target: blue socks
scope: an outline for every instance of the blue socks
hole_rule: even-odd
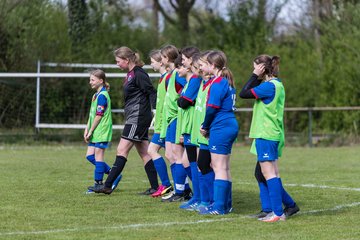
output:
[[[260,199],[262,210],[262,211],[266,212],[270,212],[272,211],[270,197],[269,198],[269,193],[267,185],[263,182],[258,182],[258,184],[260,192],[259,197],[260,195]]]
[[[96,161],[95,163],[94,180],[98,182],[98,181],[102,181],[103,179],[103,178],[105,171],[105,167],[106,163],[104,162]]]
[[[205,187],[208,192],[210,199],[210,203],[214,202],[214,185],[215,175],[214,171],[212,171],[204,175],[203,176],[205,184]]]
[[[200,194],[199,177],[199,173],[198,169],[197,164],[196,162],[190,162],[191,174],[192,186],[193,194],[192,199],[199,201],[200,201]]]
[[[227,200],[227,204],[226,209],[228,211],[232,210],[232,183],[233,182],[229,181],[229,186],[230,184],[229,188],[229,192]]]
[[[86,156],[86,159],[91,163],[94,165],[95,165],[95,155],[93,154],[91,155]]]
[[[163,158],[164,157],[160,157],[160,158],[153,160],[156,170],[162,183],[162,185],[167,187],[171,185],[168,174],[167,169],[166,163],[165,162]]]
[[[230,195],[231,187],[231,182],[227,180],[225,180],[215,179],[214,184],[214,209],[224,213],[228,210],[228,199]]]
[[[86,156],[86,159],[91,163],[92,163],[94,166],[96,161],[95,159],[95,155],[93,154],[91,155]],[[105,173],[108,174],[111,169],[109,165],[106,164],[106,162],[104,162],[105,164]]]
[[[170,165],[170,168],[173,180],[174,186],[175,191],[176,189],[176,164],[174,163]]]
[[[269,192],[269,195],[271,203],[271,207],[273,211],[277,216],[281,216],[283,214],[282,201],[282,188],[281,181],[279,180],[280,179],[276,177],[268,180],[267,179],[267,184]]]
[[[278,178],[281,185],[282,201],[286,208],[287,207],[293,207],[295,206],[295,202],[294,201],[288,193],[287,193],[282,184],[281,178]]]
[[[175,180],[174,178],[175,186],[175,193],[180,194],[182,194],[186,188],[185,185],[187,174],[183,165],[181,164],[176,164],[175,162]]]

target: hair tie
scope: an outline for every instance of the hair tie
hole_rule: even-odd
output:
[[[224,70],[226,69],[226,66],[225,66],[221,69]]]

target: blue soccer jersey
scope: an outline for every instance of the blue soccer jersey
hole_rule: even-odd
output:
[[[229,118],[235,118],[234,111],[235,100],[236,96],[236,92],[234,88],[230,86],[226,78],[218,78],[213,81],[208,94],[207,107],[209,107],[217,109],[215,116],[210,126],[217,124]]]
[[[271,103],[275,96],[275,86],[273,83],[269,82],[265,82],[251,89],[251,91],[256,99],[260,99],[262,100],[264,104],[266,104]],[[279,81],[281,80],[277,79],[275,79]]]
[[[197,96],[202,79],[199,76],[193,75],[190,79],[188,83],[188,87],[181,92],[181,96],[179,97],[183,98],[192,103],[194,103],[194,102],[197,97]]]

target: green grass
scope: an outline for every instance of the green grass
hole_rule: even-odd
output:
[[[356,239],[360,238],[360,191],[358,183],[360,170],[359,159],[360,147],[326,148],[286,148],[280,163],[280,171],[286,188],[301,208],[301,213],[290,218],[285,222],[268,224],[246,217],[259,210],[258,190],[253,174],[255,163],[254,157],[248,153],[248,147],[236,146],[233,152],[231,167],[233,183],[234,213],[223,216],[201,216],[193,212],[180,211],[177,203],[162,203],[157,199],[136,195],[148,186],[141,160],[133,149],[124,172],[124,176],[117,190],[111,195],[84,195],[87,186],[92,184],[92,167],[84,158],[86,146],[15,146],[9,145],[0,147],[0,239],[184,239]],[[110,165],[114,161],[115,151],[114,147],[106,152],[107,161]],[[331,188],[320,188],[325,185]]]

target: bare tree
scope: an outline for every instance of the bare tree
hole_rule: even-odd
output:
[[[171,7],[175,10],[177,17],[177,19],[172,18],[164,9],[164,7],[160,4],[159,0],[154,0],[154,8],[158,9],[168,23],[172,24],[181,32],[180,36],[182,45],[184,46],[188,44],[190,26],[189,25],[189,15],[191,10],[194,5],[196,0],[169,0]]]

